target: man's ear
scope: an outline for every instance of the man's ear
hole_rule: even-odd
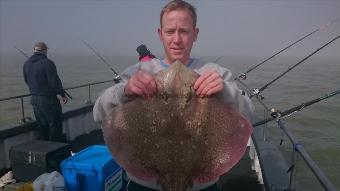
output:
[[[163,41],[162,34],[162,32],[161,28],[158,28],[158,34],[160,41]]]
[[[195,43],[196,41],[198,36],[199,30],[199,28],[195,28],[194,34],[195,32],[194,41]]]

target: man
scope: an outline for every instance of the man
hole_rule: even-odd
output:
[[[199,30],[196,26],[196,22],[197,18],[195,8],[187,2],[180,0],[175,0],[168,3],[162,10],[160,16],[160,27],[158,30],[159,37],[164,46],[165,58],[164,60],[153,59],[148,62],[139,63],[126,69],[122,75],[123,81],[107,89],[96,101],[93,111],[95,121],[100,122],[104,120],[105,116],[109,114],[113,107],[126,102],[132,99],[136,96],[147,98],[151,97],[157,90],[156,83],[153,75],[160,71],[165,69],[177,60],[180,60],[183,64],[199,73],[200,76],[194,84],[194,88],[198,96],[203,97],[208,97],[218,93],[222,100],[233,105],[233,107],[249,118],[253,111],[253,106],[249,98],[243,95],[235,83],[230,71],[214,63],[204,63],[197,59],[190,58],[190,54],[193,44],[197,39]],[[136,190],[160,190],[160,186],[154,181],[146,182],[135,177],[127,172],[129,183],[127,188],[129,191]],[[218,190],[216,184],[217,180],[201,184],[194,184],[191,190]]]
[[[61,105],[59,101],[60,98],[65,105],[69,99],[65,96],[65,92],[63,89],[61,81],[57,73],[56,67],[52,60],[47,58],[47,52],[48,48],[44,42],[37,42],[34,46],[34,53],[25,63],[23,69],[24,79],[29,88],[31,95],[31,103],[33,107],[34,113],[42,135],[42,139],[46,140],[55,141],[65,141],[62,131],[62,112]]]

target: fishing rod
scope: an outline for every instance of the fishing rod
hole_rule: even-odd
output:
[[[268,109],[270,108],[261,100],[265,99],[260,95],[255,97],[259,103],[263,106],[265,110],[271,113],[272,113],[272,109]],[[251,95],[252,94],[252,90],[243,82],[240,79],[236,78],[236,82],[237,80],[241,85],[245,87],[248,93],[248,95]],[[242,95],[245,95],[244,92],[245,91],[242,91]],[[274,112],[273,115],[275,116]]]
[[[24,55],[27,59],[28,58],[30,57],[24,52],[20,49],[15,46],[14,47],[14,48]]]
[[[274,108],[270,109],[269,108],[266,104],[262,101],[264,98],[260,93],[270,85],[294,68],[306,60],[317,52],[321,50],[323,48],[327,46],[338,38],[340,37],[340,35],[339,35],[323,46],[317,49],[317,50],[310,54],[299,62],[290,68],[286,71],[270,82],[263,87],[259,89],[255,88],[254,90],[251,90],[246,84],[242,82],[240,78],[235,78],[236,82],[237,81],[243,86],[247,89],[250,98],[255,97],[259,103],[263,106],[265,110],[269,112],[273,119],[279,116],[280,114]]]
[[[299,65],[305,61],[316,53],[330,44],[336,40],[340,37],[340,35],[338,35],[330,41],[326,43],[326,44],[314,51],[310,54],[294,65],[284,72],[268,83],[259,89],[255,88],[252,95],[250,95],[250,99],[251,98],[256,95],[258,95],[272,84],[283,76],[291,70]]]
[[[28,59],[29,57],[25,52],[15,46],[13,47],[17,50]],[[71,99],[73,99],[71,95],[64,90],[62,91]]]
[[[263,96],[258,93],[260,93],[258,89],[256,88],[253,90],[252,90],[244,83],[240,80],[246,80],[247,76],[246,74],[250,72],[261,65],[265,63],[279,54],[293,46],[298,43],[303,41],[305,39],[315,33],[321,30],[325,30],[325,29],[333,24],[339,20],[337,19],[335,19],[325,25],[323,25],[317,29],[306,35],[282,49],[273,55],[256,65],[252,67],[245,72],[240,74],[239,76],[234,78],[234,80],[238,81],[239,83],[247,89],[249,97],[252,98],[255,94],[256,96],[255,97],[257,100],[265,109],[266,110],[271,113],[272,116],[277,117],[278,114],[277,113],[272,111],[274,109],[270,109],[261,101],[265,98]]]
[[[246,80],[247,76],[247,74],[261,65],[265,63],[273,58],[279,54],[283,52],[296,44],[303,41],[303,40],[317,32],[325,29],[338,21],[338,19],[335,19],[325,25],[323,25],[317,29],[316,29],[310,33],[306,35],[294,42],[290,44],[284,48],[274,54],[261,62],[258,64],[252,67],[245,72],[240,74],[238,78],[242,80]]]
[[[278,113],[278,117],[282,118],[283,117],[292,115],[294,113],[298,112],[307,107],[314,104],[326,99],[327,99],[336,95],[340,93],[340,90],[338,90],[327,94],[323,96],[309,101],[301,104],[285,111],[281,112],[277,111]],[[253,126],[254,127],[264,124],[277,118],[272,116],[270,118],[254,123]]]
[[[219,56],[218,58],[213,61],[213,63],[217,63],[218,61],[224,57],[225,56]]]
[[[273,113],[272,110],[274,109],[269,109],[269,107],[261,100],[265,99],[261,96],[256,96],[257,101],[264,107],[264,109],[273,114],[270,115],[274,115],[272,116],[276,117],[276,113]],[[247,95],[251,95],[253,91],[248,87],[250,86],[248,86],[238,78],[234,78],[234,80],[238,81],[242,86],[244,86],[247,92]],[[214,60],[213,63],[217,63],[217,61],[218,61],[224,57],[225,56],[220,56]],[[241,94],[244,96],[246,95],[246,93],[243,89]]]
[[[248,86],[238,78],[234,78],[234,80],[238,81],[242,86],[244,86],[247,92],[247,95],[252,95],[252,91],[253,92],[249,87],[250,86]],[[271,112],[271,108],[270,110],[269,108],[262,100],[265,98],[258,96],[256,96],[256,98],[258,101],[265,109],[266,110],[269,112]],[[214,60],[213,63],[217,63],[218,61],[224,57],[225,56],[220,56]],[[242,95],[245,96],[245,94],[246,94],[244,90],[242,90]]]
[[[115,76],[114,81],[115,83],[119,83],[121,81],[121,77],[120,76],[111,66],[93,47],[88,43],[83,40],[81,40],[87,47],[93,51],[96,56],[98,56],[105,65],[110,68],[110,69],[114,74]]]

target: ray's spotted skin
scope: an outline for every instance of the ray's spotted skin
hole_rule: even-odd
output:
[[[218,100],[216,96],[205,98],[200,98],[196,96],[193,86],[199,75],[192,70],[187,68],[178,61],[167,69],[155,74],[158,92],[150,99],[138,98],[114,108],[111,114],[107,116],[103,126],[105,140],[116,161],[131,174],[143,180],[156,180],[165,191],[184,191],[191,187],[193,183],[204,183],[215,179],[231,169],[240,159],[244,154],[249,137],[252,132],[251,124],[239,113],[231,109],[232,107],[225,103]]]

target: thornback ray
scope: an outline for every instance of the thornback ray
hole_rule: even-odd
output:
[[[251,124],[239,112],[235,111],[231,105],[218,100],[218,95],[207,98],[199,98],[192,87],[199,75],[192,70],[187,68],[177,60],[168,69],[158,72],[155,76],[158,92],[150,99],[137,98],[114,108],[102,124],[104,138],[115,160],[132,175],[144,181],[156,181],[164,191],[185,191],[195,183],[203,183],[215,180],[221,175],[229,171],[240,159],[244,154],[248,140],[252,132]]]

